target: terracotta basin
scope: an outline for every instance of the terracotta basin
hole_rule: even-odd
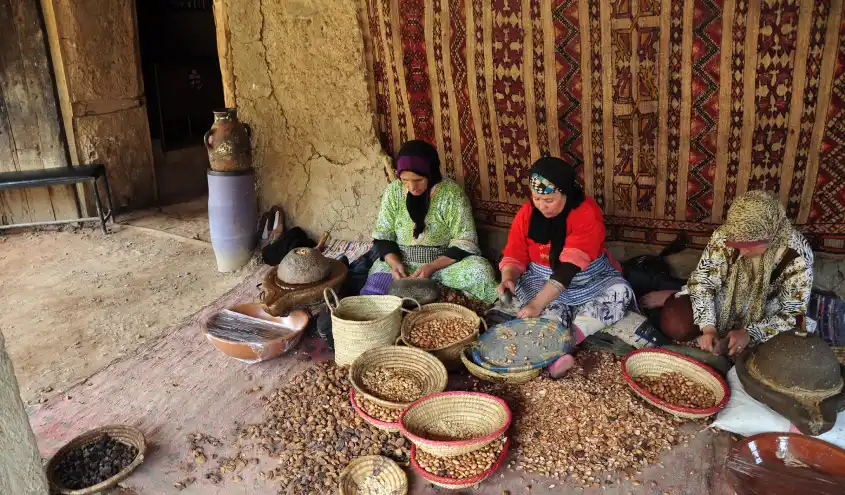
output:
[[[738,495],[793,495],[811,493],[816,495],[845,493],[845,451],[831,444],[815,438],[793,433],[764,433],[743,439],[733,446],[726,466],[728,482]]]
[[[310,314],[302,310],[296,310],[284,317],[272,316],[265,311],[263,305],[259,303],[252,303],[233,306],[227,309],[250,316],[279,324],[289,330],[289,334],[281,334],[277,336],[265,337],[252,336],[242,340],[219,334],[213,330],[209,331],[208,322],[203,324],[203,332],[207,339],[224,354],[245,362],[252,363],[264,361],[278,357],[294,348],[299,342],[310,319]]]

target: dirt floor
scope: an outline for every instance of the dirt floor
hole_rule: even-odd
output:
[[[217,271],[211,246],[207,241],[207,224],[203,203],[200,201],[166,210],[136,214],[131,223],[139,223],[143,228],[115,225],[111,235],[105,236],[93,229],[10,234],[0,237],[0,320],[8,349],[13,361],[24,401],[29,404],[45,401],[95,373],[114,361],[129,355],[146,342],[219,297],[243,279],[255,267],[247,267],[233,273],[224,274]]]

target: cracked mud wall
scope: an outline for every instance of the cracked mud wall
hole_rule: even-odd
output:
[[[5,342],[2,332],[0,332],[0,494],[48,495],[47,481],[42,467],[40,454],[21,399],[11,360],[5,349]]]
[[[260,207],[263,211],[273,204],[282,204],[291,225],[300,226],[316,238],[324,230],[331,230],[333,236],[351,239],[369,238],[383,191],[388,182],[385,171],[391,166],[376,137],[367,84],[362,31],[359,24],[359,2],[351,0],[217,0],[225,11],[225,31],[234,79],[234,96],[240,118],[252,127],[254,162]]]

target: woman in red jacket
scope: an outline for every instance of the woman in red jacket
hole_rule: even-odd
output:
[[[620,320],[634,299],[633,289],[622,277],[618,266],[605,247],[605,228],[601,209],[592,198],[586,196],[577,181],[574,167],[558,158],[545,157],[535,162],[532,167],[530,181],[532,199],[521,208],[514,219],[500,265],[502,281],[498,288],[500,298],[506,289],[516,295],[522,306],[516,316],[520,318],[540,317],[557,320],[575,332],[576,342]],[[572,356],[564,356],[549,367],[553,377],[562,376],[574,363]]]

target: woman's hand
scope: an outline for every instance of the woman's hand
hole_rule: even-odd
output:
[[[729,349],[728,355],[733,356],[740,353],[748,346],[750,339],[748,332],[744,329],[736,329],[728,332],[729,344],[728,343]]]
[[[501,283],[498,285],[497,290],[500,299],[502,299],[503,295],[506,290],[510,291],[511,294],[515,294],[516,291],[515,286],[515,281],[510,279],[503,279]]]
[[[702,335],[698,337],[697,342],[700,348],[705,351],[710,352],[714,351],[718,333],[716,327],[711,325],[707,325],[701,329]]]
[[[394,279],[401,279],[408,278],[404,267],[398,255],[392,253],[387,255],[386,255],[384,259],[385,261],[391,269],[391,273]]]
[[[531,301],[526,305],[518,312],[516,316],[521,319],[528,318],[535,318],[539,316],[545,307],[541,305],[535,300]]]
[[[497,288],[497,291],[500,299],[501,299],[506,289],[510,291],[512,295],[516,293],[515,285],[521,274],[521,271],[516,267],[512,265],[506,265],[502,270],[502,281]]]
[[[423,264],[408,278],[423,279],[430,279],[433,274],[437,271],[436,267],[430,264]]]

